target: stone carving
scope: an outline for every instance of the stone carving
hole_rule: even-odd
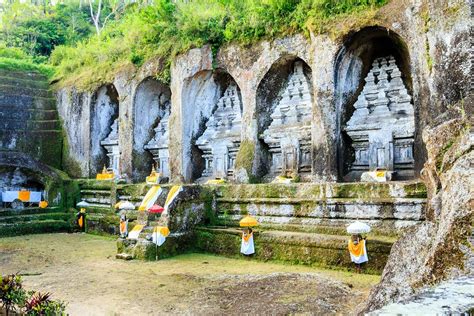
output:
[[[270,176],[281,174],[288,176],[305,175],[309,175],[311,171],[311,130],[312,108],[312,96],[309,82],[303,71],[303,64],[300,60],[294,63],[294,70],[290,77],[279,102],[271,115],[272,121],[269,127],[263,133],[262,137],[264,141],[269,147],[271,157]]]
[[[240,146],[241,134],[241,123],[242,119],[241,110],[242,107],[236,84],[231,84],[226,90],[224,94],[217,102],[217,107],[206,124],[206,128],[203,134],[197,139],[196,144],[199,149],[203,151],[203,157],[205,160],[205,169],[202,174],[202,178],[211,177],[218,177],[222,178],[233,177],[234,168],[236,156]]]
[[[380,169],[396,172],[396,177],[414,177],[414,169],[413,146],[415,129],[414,108],[411,102],[411,98],[402,80],[400,71],[393,56],[378,58],[372,63],[372,68],[365,79],[365,86],[354,105],[355,111],[346,125],[345,129],[353,142],[352,146],[355,152],[355,160],[352,164],[350,171],[356,174],[366,171]]]
[[[108,169],[112,171],[115,175],[119,175],[120,173],[119,163],[120,159],[118,127],[118,119],[115,119],[111,126],[111,131],[106,138],[99,143],[106,149],[109,160],[109,165]]]
[[[169,164],[169,128],[168,128],[170,112],[169,106],[165,108],[165,114],[164,114],[156,128],[154,129],[155,135],[144,147],[146,150],[150,151],[157,167],[157,171],[161,174],[162,177],[170,177]]]

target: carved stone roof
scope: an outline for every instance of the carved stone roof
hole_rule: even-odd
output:
[[[378,58],[374,60],[372,67],[365,79],[365,84],[363,89],[354,105],[355,110],[352,116],[348,122],[345,129],[349,132],[353,132],[367,130],[390,129],[398,136],[410,136],[414,134],[414,109],[411,102],[411,98],[402,80],[400,71],[393,56]]]

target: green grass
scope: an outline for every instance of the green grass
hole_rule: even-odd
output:
[[[81,90],[90,90],[104,83],[111,82],[118,71],[138,68],[149,59],[158,58],[162,66],[156,77],[165,83],[170,81],[170,67],[174,57],[192,48],[210,44],[214,53],[221,47],[229,43],[250,44],[262,39],[297,33],[333,33],[342,32],[347,29],[347,20],[356,19],[367,21],[367,11],[371,17],[380,6],[384,5],[389,0],[197,0],[186,2],[181,1],[157,0],[154,5],[143,7],[133,7],[127,11],[121,19],[110,23],[102,32],[100,36],[94,36],[73,46],[59,46],[52,52],[50,63],[58,68],[55,79],[60,80],[62,85],[72,84]],[[349,28],[353,27],[355,23],[349,23]]]
[[[44,75],[48,78],[52,78],[55,72],[54,67],[47,65],[41,64],[37,64],[32,61],[28,59],[18,59],[7,57],[0,57],[0,69],[4,69],[10,71],[29,71],[36,72],[40,73]]]

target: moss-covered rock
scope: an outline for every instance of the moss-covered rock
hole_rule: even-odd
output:
[[[251,257],[253,258],[266,261],[271,260],[288,262],[294,264],[303,264],[331,268],[348,269],[352,267],[347,247],[347,237],[340,237],[338,236],[330,237],[322,235],[285,232],[264,232],[259,233],[255,231],[254,238],[256,253]],[[195,233],[195,246],[197,250],[233,257],[240,257],[241,236],[241,232],[235,229],[203,228],[198,228]],[[367,250],[369,254],[370,260],[364,272],[370,273],[379,274],[385,265],[392,243],[373,240],[369,240],[367,244]]]

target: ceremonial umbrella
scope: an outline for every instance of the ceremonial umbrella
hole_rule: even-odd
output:
[[[243,227],[249,227],[258,226],[258,221],[254,218],[248,215],[247,214],[240,222],[240,226]]]
[[[90,206],[90,204],[84,200],[83,200],[75,205],[78,207],[81,208],[86,208]]]
[[[350,224],[347,228],[347,232],[350,234],[359,234],[368,233],[371,231],[371,227],[368,225],[362,222],[358,221],[355,222]]]
[[[135,208],[135,207],[132,203],[128,201],[123,201],[125,202],[120,203],[119,208],[121,210],[134,210]]]
[[[155,204],[147,210],[151,213],[157,213],[159,214],[163,212],[164,210],[164,208],[162,206]]]

